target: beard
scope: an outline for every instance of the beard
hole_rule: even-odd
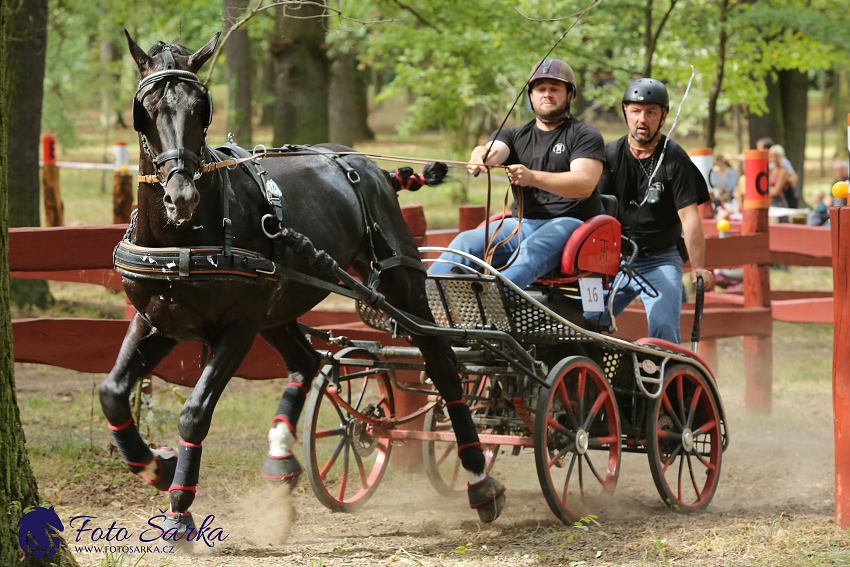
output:
[[[569,102],[565,101],[565,103],[546,112],[534,108],[535,114],[543,123],[551,123],[563,121],[568,115],[570,106]]]
[[[654,133],[649,125],[640,124],[644,127],[649,131],[647,134],[641,134],[637,132],[637,128],[635,128],[635,131],[630,133],[631,136],[636,142],[644,144],[652,142],[653,138],[655,138],[658,132],[658,130]]]

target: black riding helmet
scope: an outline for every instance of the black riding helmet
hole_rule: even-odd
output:
[[[665,112],[669,112],[669,98],[665,85],[659,81],[649,78],[640,78],[629,84],[624,93],[622,101],[623,109],[627,103],[653,103],[658,104],[663,108]]]

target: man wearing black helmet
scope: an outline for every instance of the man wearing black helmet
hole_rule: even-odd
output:
[[[680,344],[679,320],[681,312],[683,262],[690,256],[691,278],[703,277],[706,290],[713,286],[713,273],[704,268],[705,241],[698,205],[710,199],[708,188],[700,172],[681,147],[661,134],[670,106],[666,87],[655,79],[643,78],[630,83],[624,95],[622,105],[629,132],[627,136],[606,145],[606,165],[598,187],[603,194],[615,195],[619,202],[618,218],[622,224],[623,234],[636,242],[640,250],[634,267],[658,291],[657,295],[642,282],[627,278],[614,303],[615,315],[619,313],[639,294],[646,309],[650,336]],[[607,314],[601,321],[607,323]]]
[[[538,277],[550,272],[559,265],[564,245],[574,230],[590,217],[603,213],[602,201],[596,186],[603,168],[604,143],[600,132],[570,115],[570,105],[577,91],[574,73],[564,61],[548,58],[534,65],[529,80],[529,100],[537,117],[519,128],[506,128],[492,135],[486,145],[476,147],[471,154],[468,171],[473,174],[488,170],[488,166],[505,164],[514,197],[512,209],[513,217],[505,220],[498,234],[491,236],[494,243],[512,237],[494,252],[492,264],[501,267],[517,256],[502,273],[520,288],[524,288]],[[484,258],[484,227],[459,234],[449,247]],[[434,262],[428,273],[450,273],[453,264]],[[468,260],[452,254],[442,254],[441,260],[471,265]],[[522,204],[521,210],[523,221],[520,229],[513,233],[518,224],[518,202]]]

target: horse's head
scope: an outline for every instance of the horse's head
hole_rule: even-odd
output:
[[[190,220],[201,198],[194,181],[202,167],[205,151],[205,136],[212,117],[212,99],[206,86],[199,80],[197,73],[213,53],[219,36],[215,34],[207,44],[192,54],[180,45],[159,42],[146,53],[137,45],[125,30],[130,51],[140,74],[140,81],[132,106],[134,128],[139,132],[142,150],[151,163],[152,172],[157,175],[164,190],[163,201],[168,219],[177,224]]]

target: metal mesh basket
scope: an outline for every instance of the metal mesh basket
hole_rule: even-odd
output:
[[[583,341],[592,340],[589,336],[565,326],[560,322],[550,317],[547,313],[528,301],[510,288],[504,288],[505,305],[510,314],[513,334],[518,341],[528,343],[545,343],[549,344],[568,341]]]

